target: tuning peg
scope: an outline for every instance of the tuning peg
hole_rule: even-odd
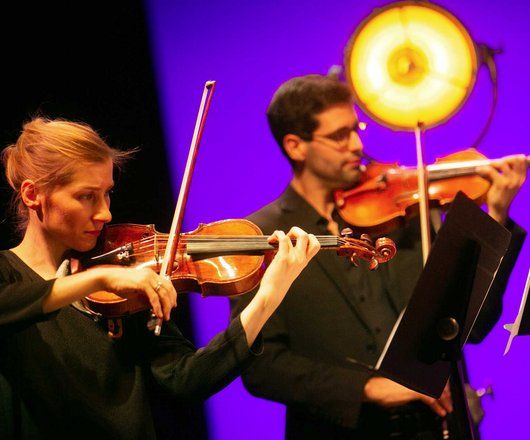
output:
[[[373,241],[369,235],[364,233],[360,235],[360,240],[370,245],[373,245]]]
[[[379,264],[379,263],[376,258],[372,258],[369,263],[369,270],[374,270],[378,268]]]
[[[352,238],[353,236],[353,230],[350,228],[343,228],[340,233],[341,237],[346,238]]]

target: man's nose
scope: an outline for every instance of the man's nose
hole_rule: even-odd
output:
[[[349,138],[348,147],[349,151],[350,151],[360,156],[362,154],[363,146],[359,133],[352,131]]]

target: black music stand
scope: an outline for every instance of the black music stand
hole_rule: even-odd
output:
[[[438,398],[441,394],[452,372],[457,370],[463,346],[467,339],[510,242],[511,234],[460,192],[455,199],[438,234],[407,308],[401,314],[374,369],[383,375],[416,391]]]

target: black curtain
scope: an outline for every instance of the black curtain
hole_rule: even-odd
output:
[[[23,122],[36,115],[64,118],[88,123],[100,133],[111,146],[118,148],[140,147],[140,151],[119,176],[112,201],[113,223],[155,224],[159,231],[167,233],[172,219],[174,204],[165,152],[144,4],[139,0],[80,2],[16,2],[11,4],[10,12],[4,11],[0,33],[4,51],[1,86],[2,122],[0,128],[0,149],[14,142],[19,135]],[[162,438],[207,438],[207,433],[202,406],[180,407],[170,399],[160,398],[154,410]],[[19,239],[14,232],[7,207],[11,194],[2,169],[0,184],[0,249],[13,247]],[[176,319],[184,334],[192,339],[187,300],[181,294]]]

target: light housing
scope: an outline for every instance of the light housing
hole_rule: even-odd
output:
[[[344,63],[347,78],[351,85],[358,105],[368,115],[380,123],[395,130],[413,130],[417,127],[428,128],[443,123],[461,108],[474,86],[477,70],[477,57],[474,43],[463,24],[448,11],[432,3],[404,1],[391,4],[374,10],[359,26],[351,38],[346,50]]]

